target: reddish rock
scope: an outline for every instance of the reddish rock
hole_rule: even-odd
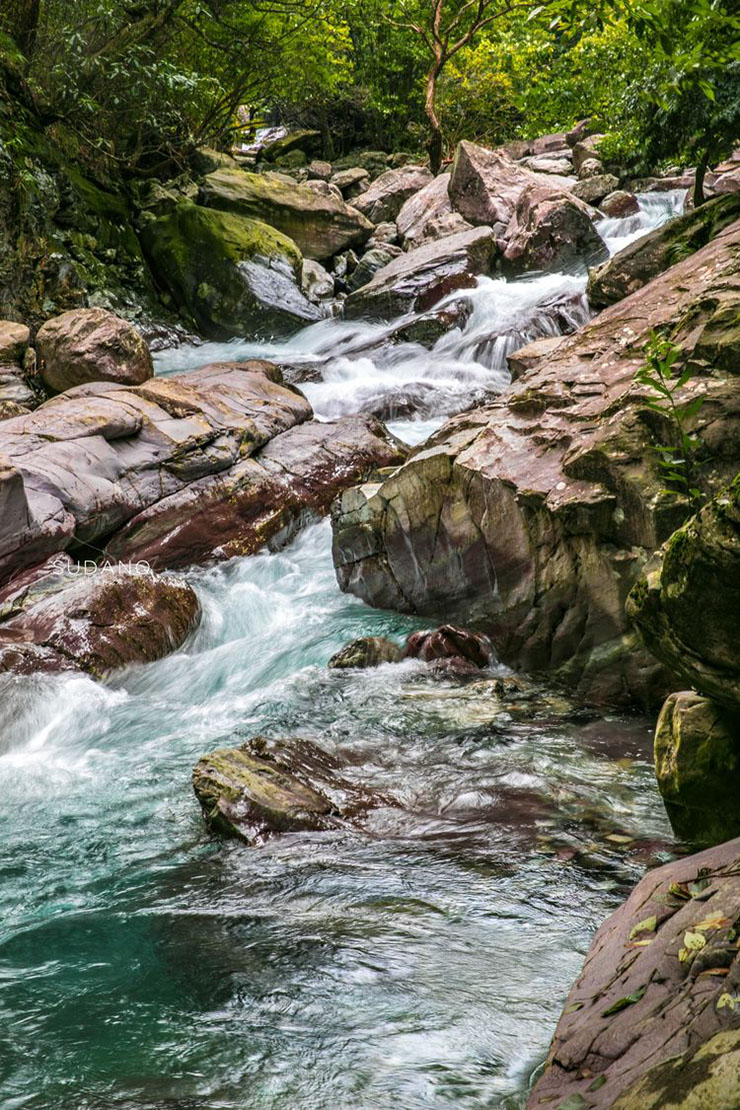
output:
[[[670,1108],[734,1110],[740,1105],[740,955],[738,951],[738,923],[740,919],[740,840],[736,840],[652,871],[640,882],[626,903],[601,927],[591,947],[582,972],[569,995],[551,1045],[547,1066],[527,1102],[528,1110],[574,1107],[590,1110],[666,1110]]]
[[[427,630],[414,633],[409,637],[403,651],[402,658],[420,659],[425,662],[444,660],[454,660],[467,662],[477,668],[483,668],[489,665],[491,657],[490,645],[485,637],[450,625],[444,625],[434,630]]]
[[[39,373],[46,387],[52,392],[59,393],[81,384],[92,382],[113,382],[120,385],[139,385],[153,377],[153,364],[147,344],[136,328],[108,311],[99,308],[83,309],[69,311],[46,322],[40,329],[36,338]]]
[[[427,166],[407,165],[400,168],[388,170],[377,178],[366,191],[353,200],[353,206],[376,225],[396,218],[407,200],[426,186],[433,180],[432,175]]]
[[[558,269],[582,258],[596,263],[608,257],[608,251],[593,223],[593,211],[573,194],[555,192],[548,187],[536,185],[523,193],[504,235],[505,248],[504,257],[508,269],[520,271]]]

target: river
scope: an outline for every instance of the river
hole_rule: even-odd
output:
[[[158,663],[130,670],[103,685],[84,677],[3,678],[0,684],[0,1105],[7,1110],[334,1110],[523,1107],[532,1075],[543,1060],[563,1001],[596,928],[648,865],[670,857],[673,842],[652,775],[648,721],[573,710],[561,697],[527,683],[501,697],[502,666],[463,686],[435,679],[415,661],[365,672],[327,671],[330,654],[357,635],[380,634],[400,638],[421,625],[412,618],[372,610],[338,592],[331,562],[329,524],[308,527],[289,547],[187,574],[203,603],[204,622],[182,651]],[[418,443],[469,398],[499,392],[507,383],[505,355],[526,339],[554,332],[552,298],[561,298],[575,325],[587,319],[584,273],[515,281],[480,279],[467,325],[443,337],[431,354],[411,344],[385,344],[383,326],[326,320],[282,345],[206,344],[160,354],[158,372],[172,373],[222,358],[266,357],[317,367],[322,378],[304,386],[320,418],[355,411],[420,383],[428,387],[422,420],[393,420],[395,434]],[[190,786],[191,766],[207,751],[259,734],[312,738],[347,757],[354,778],[397,797],[405,809],[380,811],[368,833],[293,834],[254,850],[209,836]],[[679,210],[682,194],[641,197],[641,215],[601,225],[612,251]]]

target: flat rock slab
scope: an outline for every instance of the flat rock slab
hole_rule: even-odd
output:
[[[581,975],[571,991],[553,1039],[546,1068],[527,1103],[528,1110],[565,1110],[736,1110],[740,1102],[740,842],[735,840],[649,873],[638,885],[626,903],[601,927],[591,947]]]

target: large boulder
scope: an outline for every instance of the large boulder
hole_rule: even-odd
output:
[[[153,377],[153,364],[149,349],[141,334],[132,324],[101,308],[83,308],[69,311],[47,321],[38,331],[36,341],[39,374],[46,388],[53,393],[59,393],[78,385],[96,381],[114,382],[120,385],[139,385]]]
[[[31,410],[38,403],[36,395],[26,379],[24,371],[24,364],[30,341],[30,329],[25,325],[12,321],[0,320],[0,421]]]
[[[100,679],[112,671],[131,664],[155,661],[180,647],[199,620],[200,608],[196,595],[188,584],[171,576],[154,575],[147,566],[94,568],[92,564],[77,566],[67,556],[60,554],[25,572],[0,591],[0,670],[24,673],[40,670],[47,672],[82,670]]]
[[[685,841],[700,845],[713,845],[740,834],[740,808],[737,803],[740,790],[740,710],[729,711],[714,701],[692,692],[681,692],[670,696],[664,705],[657,724],[655,738],[655,768],[658,785],[674,830]]]
[[[26,325],[14,321],[0,320],[0,364],[20,364],[30,343],[30,330]]]
[[[672,265],[692,254],[707,244],[720,232],[740,218],[740,196],[730,196],[713,200],[667,223],[631,244],[590,274],[588,289],[588,296],[593,306],[599,308],[613,304],[641,288]]]
[[[348,206],[334,190],[324,182],[302,185],[279,174],[251,174],[238,169],[222,169],[206,177],[201,190],[201,201],[209,207],[266,223],[294,241],[306,257],[318,261],[325,261],[340,252],[364,243],[372,234],[373,226],[356,208]]]
[[[604,198],[618,189],[619,185],[619,180],[616,176],[611,174],[597,173],[575,183],[572,187],[573,194],[588,205],[600,205]]]
[[[407,165],[399,168],[389,170],[376,179],[367,190],[355,199],[354,206],[375,224],[395,219],[407,200],[426,186],[433,180],[431,172],[424,166]]]
[[[486,225],[492,227],[497,237],[503,238],[510,223],[522,194],[526,189],[537,184],[537,178],[517,164],[502,151],[488,149],[464,140],[458,146],[448,184],[448,192],[452,207],[472,225]]]
[[[116,534],[135,518],[162,503],[151,528],[160,538],[179,526],[184,539],[171,547],[179,562],[189,550],[195,559],[205,552],[218,558],[220,546],[249,541],[251,551],[289,524],[294,530],[304,518],[314,516],[345,486],[358,480],[375,467],[402,460],[404,450],[376,423],[364,417],[330,424],[310,422],[312,408],[300,392],[284,385],[278,368],[260,361],[243,364],[215,364],[181,376],[157,378],[141,386],[122,388],[102,383],[79,387],[48,401],[33,413],[0,424],[0,584],[14,578],[19,571],[75,544],[116,547]],[[183,503],[173,496],[192,486],[201,494],[190,499],[189,510],[195,523],[199,514],[213,533],[191,541],[183,524]],[[226,500],[218,530],[215,525],[218,493]],[[281,433],[305,424],[295,438],[285,441]],[[159,545],[159,566],[166,565],[167,544]],[[275,451],[262,455],[272,439],[279,441]],[[127,560],[138,539],[129,535]],[[249,498],[249,473],[254,477],[252,502]]]
[[[321,145],[321,135],[319,131],[308,129],[298,129],[271,139],[263,144],[260,153],[261,158],[267,162],[274,162],[298,150],[305,155],[319,153]]]
[[[584,259],[596,262],[608,257],[608,251],[593,222],[593,212],[588,206],[571,194],[555,192],[548,187],[536,185],[523,192],[504,236],[506,245],[503,258],[507,269],[517,271],[558,269]]]
[[[452,291],[476,286],[476,275],[490,273],[497,251],[495,238],[490,228],[479,227],[427,243],[396,258],[376,273],[372,281],[348,297],[344,306],[345,315],[349,320],[363,317],[390,320],[409,311],[426,312]]]
[[[648,567],[630,595],[628,611],[652,654],[663,661],[686,683],[734,711],[740,711],[740,481],[739,477],[672,536]]]
[[[409,250],[426,242],[469,229],[471,225],[458,213],[453,211],[449,195],[450,174],[440,174],[405,202],[396,219],[398,234],[405,249]]]
[[[267,338],[291,334],[302,326],[322,318],[322,311],[307,299],[300,288],[302,261],[298,247],[282,233],[262,222],[239,215],[181,202],[169,213],[145,225],[142,237],[154,271],[180,307],[186,310],[204,333],[215,338],[250,335]]]
[[[340,587],[377,606],[442,617],[487,631],[501,660],[532,671],[547,671],[576,687],[582,697],[599,702],[656,702],[675,686],[675,676],[639,646],[625,610],[626,598],[655,551],[692,512],[687,502],[666,490],[654,445],[671,442],[672,428],[646,406],[652,398],[634,380],[635,371],[644,364],[644,347],[652,330],[669,329],[688,359],[713,370],[686,383],[680,401],[702,395],[706,402],[689,424],[704,443],[696,474],[697,486],[707,492],[722,487],[740,468],[740,395],[736,379],[740,301],[740,223],[736,223],[693,257],[681,263],[631,297],[610,308],[538,362],[495,402],[453,418],[385,482],[346,492],[334,513],[334,555]],[[712,617],[700,617],[695,635],[703,635]]]
[[[527,1110],[566,1110],[735,1110],[740,1104],[740,959],[737,924],[740,919],[740,840],[733,841],[651,871],[637,886],[625,904],[602,925],[594,940],[580,976],[570,992],[552,1042],[546,1066],[527,1102]]]
[[[369,810],[387,801],[350,782],[341,775],[342,762],[318,745],[303,739],[280,741],[257,738],[238,748],[219,749],[202,758],[193,770],[193,787],[207,822],[215,831],[255,846],[278,833],[323,830],[345,827],[348,822],[357,822]]]

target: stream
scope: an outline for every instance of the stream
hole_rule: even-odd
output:
[[[674,844],[651,771],[651,725],[643,718],[576,711],[563,697],[495,666],[463,685],[433,677],[415,661],[366,671],[329,671],[326,660],[347,641],[365,634],[402,638],[423,624],[413,618],[374,610],[339,592],[331,564],[329,523],[306,528],[288,548],[187,573],[203,604],[202,625],[181,651],[158,663],[129,670],[102,684],[77,676],[0,678],[0,1105],[6,1110],[412,1110],[451,1106],[521,1108],[594,932],[647,867],[670,857]],[[585,273],[544,275],[517,282],[480,278],[466,325],[443,336],[431,353],[413,344],[387,342],[389,326],[325,320],[284,344],[209,343],[161,353],[158,373],[180,372],[212,361],[259,356],[318,370],[304,388],[320,419],[373,407],[399,391],[425,387],[422,418],[390,420],[396,435],[419,443],[451,413],[507,385],[506,355],[532,338],[586,322]],[[290,834],[255,849],[209,836],[190,786],[191,769],[201,755],[259,734],[313,739],[345,757],[351,778],[398,798],[403,809],[378,811],[368,832]],[[681,210],[683,193],[643,196],[639,216],[603,222],[600,229],[613,252]]]

